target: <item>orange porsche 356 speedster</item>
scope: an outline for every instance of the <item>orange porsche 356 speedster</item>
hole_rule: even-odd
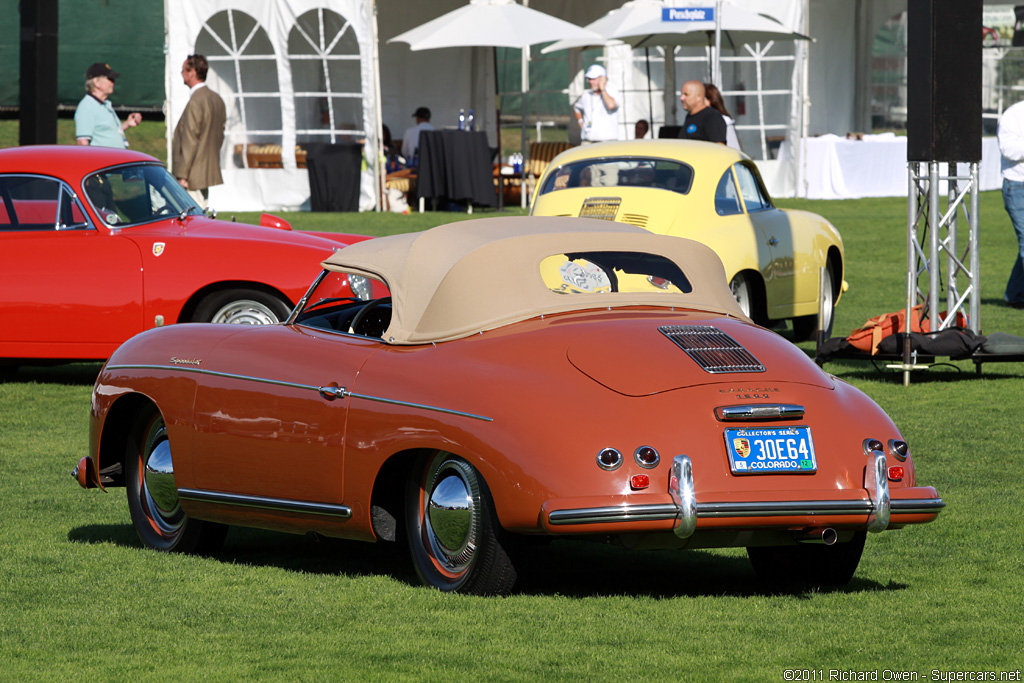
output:
[[[90,455],[80,461],[74,475],[83,487],[126,487],[131,518],[143,543],[161,551],[214,552],[230,524],[370,541],[407,543],[421,581],[444,590],[491,594],[511,591],[526,536],[616,538],[630,548],[746,547],[756,573],[768,580],[837,584],[850,581],[869,533],[933,521],[944,505],[933,487],[917,486],[913,454],[896,426],[868,396],[821,371],[800,349],[744,317],[729,289],[722,264],[710,249],[694,241],[652,234],[633,226],[585,219],[523,217],[469,221],[358,243],[337,252],[285,322],[266,326],[176,325],[144,332],[119,347],[97,378],[91,406]],[[369,278],[386,297],[353,300],[346,284],[349,274]]]

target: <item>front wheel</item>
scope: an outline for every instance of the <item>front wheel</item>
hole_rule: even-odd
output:
[[[792,546],[747,547],[748,557],[758,577],[770,584],[840,586],[849,583],[860,561],[866,538],[866,531],[857,531],[849,541],[837,543],[833,545],[803,544]]]
[[[251,289],[228,289],[208,295],[200,302],[193,317],[193,322],[205,322],[258,325],[278,323],[287,319],[290,313],[289,306],[277,296],[262,291]]]
[[[407,532],[413,564],[422,582],[443,591],[483,595],[496,595],[509,593],[517,578],[511,559],[499,540],[503,531],[497,521],[490,495],[483,478],[468,462],[448,453],[438,452],[419,460],[408,480],[406,495],[406,516]]]
[[[227,533],[227,526],[189,518],[181,509],[174,480],[171,448],[163,418],[154,407],[149,407],[138,415],[126,447],[126,486],[131,519],[141,541],[146,546],[160,551],[210,554],[219,549]]]

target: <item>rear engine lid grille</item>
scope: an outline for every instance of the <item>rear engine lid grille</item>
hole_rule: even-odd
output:
[[[765,367],[745,348],[729,336],[714,326],[706,325],[670,325],[658,327],[660,331],[682,349],[705,371],[713,374],[747,372],[765,372]]]
[[[606,198],[589,198],[585,200],[579,213],[579,217],[584,218],[590,218],[603,220],[614,221],[618,212],[621,202],[621,198],[613,197]]]
[[[624,213],[619,221],[621,222],[634,225],[638,227],[647,228],[648,217],[641,214]]]

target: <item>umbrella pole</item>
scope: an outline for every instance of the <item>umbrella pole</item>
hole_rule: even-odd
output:
[[[649,129],[653,132],[654,119],[653,116],[653,106],[651,82],[649,48],[645,47],[645,53],[646,71],[649,106],[649,119],[648,117]]]
[[[496,139],[499,175],[501,171],[502,151],[500,116],[500,100],[499,73],[497,55],[497,48],[495,45],[492,50],[494,68],[495,102]],[[503,180],[499,177],[499,181],[497,184],[497,194],[498,210],[502,211],[504,207],[503,199],[504,191]]]
[[[530,46],[525,46],[521,51],[521,153],[523,164],[521,183],[521,208],[526,208],[527,202],[526,162],[528,154],[528,142],[526,126],[527,108],[527,94],[529,90],[529,74]]]

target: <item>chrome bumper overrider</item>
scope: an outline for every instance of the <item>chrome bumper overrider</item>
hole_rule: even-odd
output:
[[[946,506],[940,498],[890,500],[885,469],[884,455],[881,462],[872,452],[865,483],[869,494],[869,499],[840,501],[827,500],[723,502],[697,502],[694,493],[692,464],[688,456],[675,456],[670,474],[669,491],[674,503],[616,506],[555,510],[548,515],[548,523],[553,526],[671,520],[675,520],[674,533],[682,539],[694,534],[698,518],[769,517],[866,515],[868,531],[882,531],[888,526],[890,515],[929,514],[937,513]]]

